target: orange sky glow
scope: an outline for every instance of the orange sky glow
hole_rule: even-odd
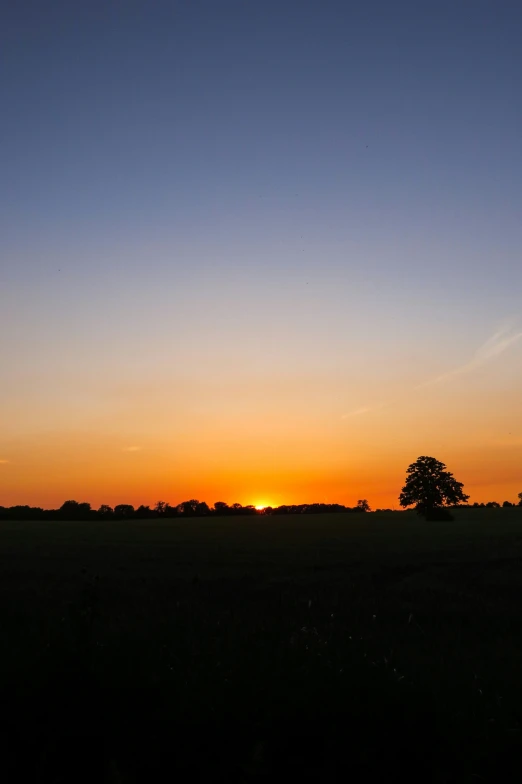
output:
[[[210,383],[161,378],[154,384],[107,384],[105,378],[95,383],[83,377],[67,382],[79,391],[86,387],[86,399],[67,407],[60,401],[53,402],[52,388],[42,381],[37,397],[28,382],[27,395],[35,395],[32,410],[21,419],[24,400],[13,399],[8,414],[0,459],[1,505],[28,504],[54,508],[67,499],[87,500],[95,507],[103,503],[153,504],[159,499],[175,504],[194,497],[212,504],[219,500],[266,506],[286,503],[335,502],[354,506],[359,498],[367,498],[372,507],[396,507],[408,464],[422,454],[432,455],[446,463],[474,501],[515,501],[522,488],[522,422],[518,412],[522,389],[514,364],[497,362],[493,373],[482,367],[417,389],[408,375],[388,382],[387,394],[372,395],[372,377],[358,384],[337,374],[323,375],[321,382],[311,377],[262,377],[256,373],[222,382]]]

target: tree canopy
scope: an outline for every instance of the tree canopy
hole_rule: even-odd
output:
[[[426,456],[421,456],[408,467],[406,482],[399,497],[400,506],[406,507],[415,505],[416,511],[425,516],[432,516],[436,511],[449,506],[455,506],[461,503],[466,503],[470,497],[463,492],[463,483],[457,481],[451,472],[446,470],[446,465],[432,457]]]

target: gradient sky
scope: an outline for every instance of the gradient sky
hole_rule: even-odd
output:
[[[0,503],[54,506],[70,498],[97,504],[177,502],[187,498],[261,504],[318,501],[396,506],[407,465],[423,453],[445,461],[475,500],[516,500],[522,478],[522,4],[504,0],[338,0],[106,0],[18,1],[0,6],[1,179],[0,188]]]

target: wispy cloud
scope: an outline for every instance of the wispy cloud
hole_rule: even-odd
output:
[[[513,324],[506,324],[499,329],[481,346],[477,350],[472,359],[463,365],[417,385],[414,389],[419,389],[441,383],[456,376],[469,373],[486,364],[498,356],[503,353],[522,338],[522,331],[515,332]]]
[[[6,459],[0,459],[0,464],[6,464],[10,463],[10,461]]]
[[[476,351],[473,357],[467,363],[414,386],[415,390],[426,388],[446,381],[456,376],[467,374],[486,364],[502,354],[522,338],[522,330],[515,330],[516,324],[513,320],[504,324],[482,345]],[[373,405],[364,406],[342,414],[341,419],[346,420],[373,412],[397,403],[400,399],[393,399]],[[519,443],[515,439],[506,441],[505,445],[515,446]]]
[[[141,450],[143,448],[140,446],[127,446],[129,447],[125,447],[122,451],[127,452],[136,452]]]

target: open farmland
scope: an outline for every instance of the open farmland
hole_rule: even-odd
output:
[[[318,781],[402,781],[409,776],[435,782],[494,780],[520,780],[522,737],[522,509],[458,510],[454,522],[427,523],[412,513],[200,519],[159,521],[41,523],[3,522],[0,529],[0,671],[3,759],[7,780],[140,782],[161,780],[252,781],[288,777]]]

